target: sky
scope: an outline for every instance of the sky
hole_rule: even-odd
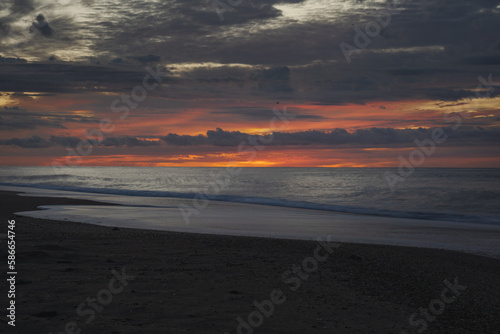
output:
[[[419,167],[500,167],[500,0],[268,0],[130,0],[9,0],[0,2],[0,166],[190,166],[307,167],[398,167],[403,162]]]

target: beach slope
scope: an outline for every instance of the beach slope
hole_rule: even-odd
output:
[[[15,212],[35,210],[39,205],[89,204],[100,205],[94,202],[60,198],[21,197],[9,192],[1,192],[1,234],[7,233],[8,220],[16,220],[16,327],[7,325],[7,298],[2,298],[1,333],[8,333],[273,333],[411,333],[419,331],[427,333],[499,333],[498,302],[500,298],[500,260],[452,251],[379,245],[331,244],[308,241],[152,231],[106,227],[17,216]],[[6,239],[2,236],[1,257],[7,260]],[[6,280],[2,280],[1,292],[4,296],[9,289]]]

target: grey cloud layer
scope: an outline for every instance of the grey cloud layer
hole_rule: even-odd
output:
[[[313,130],[288,133],[278,132],[266,136],[252,135],[237,131],[226,131],[219,129],[207,131],[206,135],[182,135],[171,133],[159,139],[168,145],[177,146],[209,146],[235,148],[244,143],[248,145],[249,138],[253,138],[255,143],[260,145],[265,142],[272,146],[303,146],[307,145],[332,146],[346,145],[352,147],[410,147],[415,145],[415,140],[424,140],[432,138],[433,128],[405,129],[380,128],[360,129],[350,133],[344,129],[336,129],[332,131],[321,131]],[[447,139],[446,145],[468,146],[473,145],[498,145],[500,141],[500,128],[464,127],[455,130],[451,128],[442,128]],[[0,145],[12,145],[24,148],[37,148],[53,146],[62,146],[74,149],[83,140],[76,137],[54,136],[47,140],[38,136],[27,138],[15,138],[0,140]],[[108,147],[135,147],[158,146],[162,144],[159,140],[147,140],[131,136],[122,136],[118,137],[106,137],[99,146]]]
[[[0,81],[0,91],[15,92],[69,92],[67,93],[90,91],[120,91],[129,90],[136,85],[141,84],[146,72],[144,68],[143,70],[118,68],[107,66],[64,63],[52,63],[48,62],[40,63],[26,63],[19,61],[10,61],[8,62],[0,62],[0,69],[3,75]]]
[[[404,129],[382,128],[371,128],[369,129],[360,129],[350,133],[344,129],[336,129],[332,131],[323,131],[313,130],[288,133],[274,132],[272,136],[271,146],[303,145],[327,145],[331,146],[344,145],[350,145],[364,147],[368,147],[380,145],[390,145],[412,144],[416,139],[421,140],[432,138],[432,132],[435,128]],[[236,147],[244,142],[248,142],[249,136],[257,139],[259,143],[270,142],[270,136],[251,135],[237,131],[225,131],[221,129],[207,131],[206,136],[200,135],[195,136],[171,134],[160,138],[170,145],[184,146],[207,145]],[[474,145],[478,144],[497,145],[500,141],[500,129],[496,128],[485,129],[478,127],[462,127],[458,131],[448,127],[442,129],[451,142],[458,142],[462,145]]]
[[[384,8],[385,4],[367,0],[362,2],[346,1],[353,9],[335,17],[295,22],[284,19],[276,4],[303,2],[298,0],[276,1],[244,1],[232,11],[224,13],[224,22],[220,21],[212,6],[206,0],[150,2],[137,1],[114,3],[102,0],[93,5],[95,12],[85,13],[85,26],[73,17],[56,16],[54,7],[46,7],[45,17],[56,32],[50,39],[34,39],[20,48],[26,53],[46,59],[59,50],[90,44],[88,63],[81,66],[67,63],[7,64],[0,62],[6,78],[0,82],[0,91],[39,91],[60,92],[97,89],[122,90],[134,87],[144,64],[159,61],[166,64],[204,62],[249,64],[256,67],[244,69],[206,67],[180,74],[172,83],[171,89],[162,93],[167,97],[186,98],[238,95],[257,96],[277,96],[282,99],[313,101],[326,104],[361,103],[376,99],[439,98],[453,100],[462,97],[467,89],[475,88],[478,74],[500,76],[498,61],[500,54],[500,17],[499,0],[440,0],[424,1],[400,0],[402,11],[392,15],[390,24],[358,55],[353,56],[353,62],[348,66],[338,45],[343,41],[353,44],[355,33],[353,25],[361,26],[374,19],[370,15]],[[3,28],[27,13],[35,14],[42,1],[17,0],[3,6],[13,10]],[[404,48],[426,47],[431,45],[441,46],[443,51],[409,51],[377,53],[371,51]]]
[[[87,117],[56,114],[55,113],[49,114],[42,114],[25,110],[18,107],[5,107],[0,110],[0,130],[10,130],[33,129],[44,127],[60,129],[65,129],[64,122],[87,123],[94,123],[99,121],[99,119],[94,117]]]

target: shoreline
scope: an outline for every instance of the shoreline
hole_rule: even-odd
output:
[[[443,212],[422,212],[412,211],[406,212],[395,210],[367,210],[364,207],[357,211],[353,208],[345,209],[338,209],[331,208],[332,204],[298,201],[275,198],[278,202],[272,201],[268,202],[256,201],[241,201],[228,199],[208,198],[209,202],[236,205],[279,208],[290,210],[302,210],[350,216],[352,215],[368,217],[377,217],[389,219],[405,219],[425,221],[441,221],[470,224],[470,219],[474,219],[474,224],[489,225],[500,226],[500,222],[489,216],[478,217],[477,214],[470,213],[464,214],[455,214]],[[109,199],[121,197],[130,197],[138,199],[149,198],[162,199],[169,199],[174,202],[181,202],[184,204],[193,204],[193,197],[177,196],[181,193],[173,193],[172,196],[167,193],[157,196],[164,191],[132,190],[125,190],[125,193],[116,192],[119,189],[114,189],[115,193],[96,188],[65,189],[37,187],[33,185],[24,184],[26,185],[0,185],[0,191],[4,191],[21,192],[31,194],[47,195],[50,197],[59,197],[81,199],[90,198],[90,200],[107,203],[114,203]],[[150,205],[145,204],[135,206],[139,207],[149,207]],[[235,196],[243,198],[245,196]],[[274,198],[266,198],[271,200]]]
[[[268,300],[275,289],[282,290],[287,301],[275,306],[275,311],[254,331],[264,333],[325,333],[333,330],[337,333],[400,333],[401,329],[419,329],[424,325],[412,326],[408,318],[421,307],[428,308],[431,301],[439,299],[446,280],[453,283],[455,278],[468,288],[431,321],[427,321],[427,333],[459,332],[468,333],[494,333],[500,326],[496,311],[500,293],[500,260],[452,251],[394,246],[343,243],[303,281],[295,292],[282,278],[283,274],[313,255],[318,243],[310,241],[155,231],[106,227],[80,223],[54,221],[16,216],[14,212],[30,210],[40,205],[59,204],[103,205],[95,202],[61,198],[22,197],[12,193],[1,192],[3,234],[9,219],[16,219],[16,239],[18,244],[17,327],[8,327],[8,333],[60,333],[68,322],[76,322],[84,333],[166,333],[237,333],[238,318],[249,320],[247,315],[256,310],[254,302]],[[111,271],[123,269],[135,278],[87,324],[75,311],[87,297],[95,297],[108,283],[113,276]],[[9,326],[4,321],[6,317],[2,315],[0,326]],[[424,315],[417,315],[416,320],[426,321]],[[7,287],[4,281],[2,291]]]
[[[190,211],[178,209],[190,203],[190,199],[124,196],[48,190],[35,188],[0,187],[0,191],[5,190],[20,192],[27,198],[32,196],[54,198],[78,199],[99,201],[99,205],[70,205],[79,203],[64,202],[66,205],[51,205],[47,202],[41,204],[44,210],[17,211],[21,216],[43,219],[78,222],[100,226],[186,233],[259,237],[275,239],[314,240],[319,236],[331,235],[335,242],[375,245],[385,245],[452,250],[500,259],[500,226],[493,224],[487,224],[388,217],[358,214],[332,212],[308,209],[281,207],[256,204],[213,201],[198,214],[191,215],[187,222],[181,213]]]

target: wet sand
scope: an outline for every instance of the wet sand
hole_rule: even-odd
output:
[[[139,230],[97,226],[79,223],[54,221],[17,216],[15,212],[35,210],[38,205],[100,205],[96,202],[58,198],[20,197],[14,193],[0,192],[2,234],[7,233],[8,219],[15,219],[17,276],[16,287],[16,328],[7,324],[7,298],[2,297],[2,315],[0,323],[1,333],[61,333],[95,333],[400,333],[403,329],[411,333],[421,330],[426,333],[500,333],[500,320],[498,316],[500,295],[500,260],[452,251],[379,245],[341,244],[325,244],[321,247],[318,242]],[[6,239],[2,238],[1,257],[6,260]],[[5,296],[9,288],[4,278],[0,293]]]

